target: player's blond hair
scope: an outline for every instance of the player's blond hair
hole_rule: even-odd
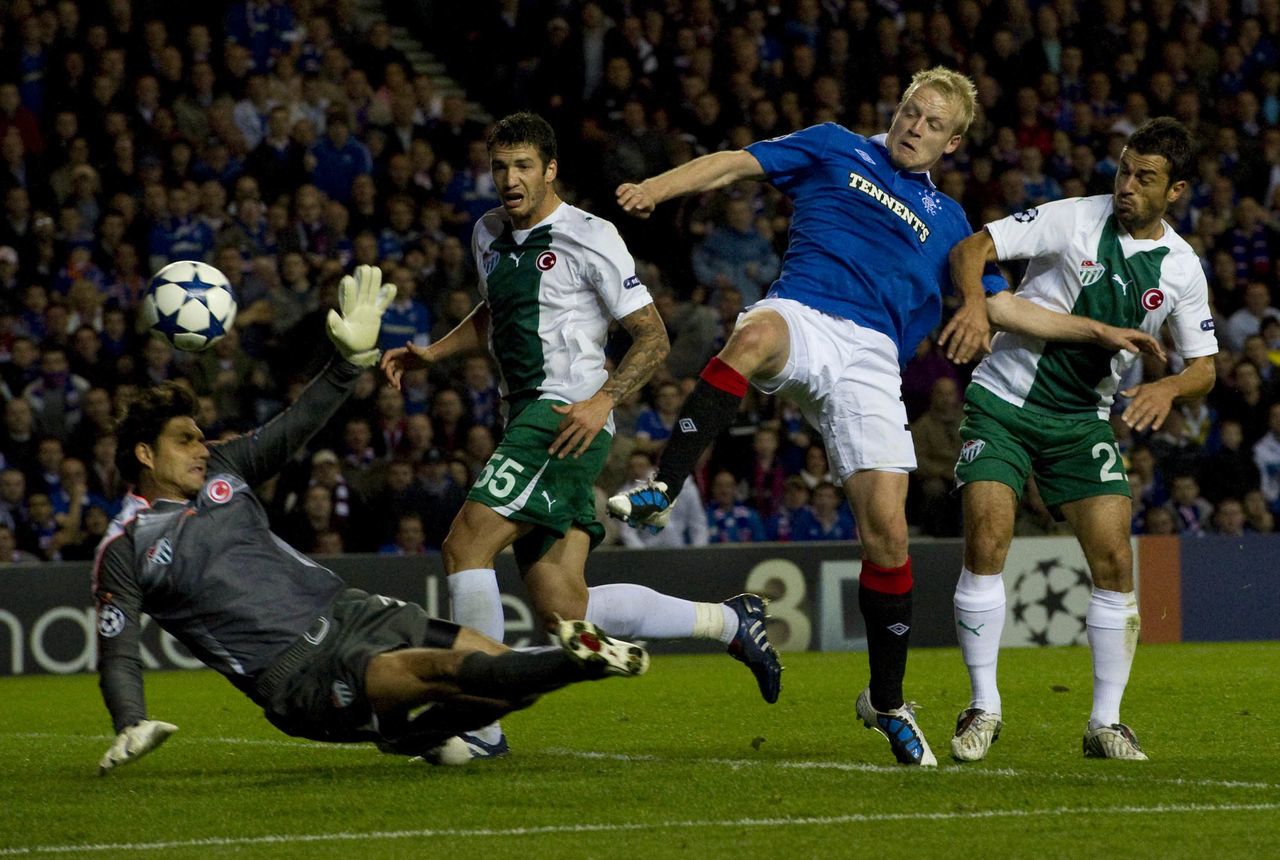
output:
[[[961,135],[965,134],[973,121],[976,107],[977,91],[975,84],[970,78],[960,73],[942,66],[915,72],[898,106],[905,104],[921,87],[928,87],[936,91],[959,109],[959,120],[955,133]]]

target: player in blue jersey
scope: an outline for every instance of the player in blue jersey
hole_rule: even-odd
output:
[[[616,196],[624,210],[645,218],[659,202],[684,194],[715,189],[743,179],[766,179],[793,199],[795,207],[782,273],[765,298],[742,314],[724,349],[708,363],[682,410],[652,483],[609,500],[611,514],[638,526],[661,527],[677,492],[704,449],[731,423],[750,382],[766,393],[782,393],[795,400],[823,435],[832,464],[851,502],[863,544],[859,604],[866,623],[871,679],[855,706],[865,724],[887,736],[896,759],[906,764],[931,766],[937,763],[902,694],[911,617],[912,578],[905,511],[909,472],[917,465],[901,394],[900,368],[941,318],[941,286],[948,282],[948,251],[972,232],[960,206],[937,190],[928,173],[943,155],[956,150],[974,115],[975,91],[971,80],[953,71],[939,68],[917,73],[904,94],[887,135],[866,138],[830,122],[734,151],[712,153],[638,184],[620,185]],[[963,303],[941,336],[950,359],[965,363],[990,344],[983,283],[964,292]],[[1005,288],[997,273],[987,280],[985,290]]]

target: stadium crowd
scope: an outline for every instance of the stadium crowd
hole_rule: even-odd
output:
[[[401,292],[384,325],[382,346],[427,342],[452,328],[478,301],[468,243],[475,218],[498,203],[477,111],[537,110],[558,129],[563,196],[619,225],[670,331],[671,357],[644,394],[616,410],[617,439],[599,488],[602,497],[647,474],[699,369],[721,347],[738,311],[767,292],[786,244],[789,201],[761,183],[661,206],[651,221],[629,220],[613,203],[613,188],[704,154],[829,121],[869,136],[885,130],[909,75],[937,63],[959,68],[976,80],[981,107],[967,140],[932,178],[963,205],[974,226],[1060,197],[1108,193],[1126,135],[1150,116],[1171,114],[1193,129],[1202,147],[1197,180],[1174,208],[1175,227],[1197,249],[1210,284],[1219,343],[1218,385],[1208,398],[1180,406],[1159,431],[1135,437],[1114,421],[1134,491],[1133,531],[1145,534],[1274,532],[1280,497],[1280,0],[1095,0],[962,0],[932,4],[892,0],[515,0],[443,5],[416,37],[446,61],[468,96],[445,95],[393,45],[386,21],[359,27],[351,0],[251,0],[175,7],[157,2],[11,0],[0,13],[0,537],[0,562],[89,558],[126,491],[116,467],[112,417],[145,384],[182,377],[199,396],[206,435],[235,434],[277,413],[325,357],[324,318],[342,274],[358,263],[379,264]],[[435,549],[503,428],[495,367],[480,355],[407,376],[400,392],[371,371],[331,430],[262,494],[279,534],[304,551],[418,553]],[[662,543],[851,539],[857,530],[830,477],[820,441],[789,403],[752,392],[737,423],[715,444],[680,503],[698,513]],[[903,383],[920,465],[913,478],[909,518],[926,534],[958,534],[958,504],[950,491],[966,375],[925,342],[906,370]],[[134,311],[153,271],[177,259],[205,259],[226,273],[240,300],[235,330],[206,353],[180,353],[134,329]],[[1018,531],[1037,534],[1058,528],[1033,491],[1024,504]]]

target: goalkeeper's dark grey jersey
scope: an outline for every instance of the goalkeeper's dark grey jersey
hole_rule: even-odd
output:
[[[347,397],[361,369],[335,358],[290,407],[254,432],[229,441],[211,444],[204,486],[193,501],[147,500],[131,495],[98,550],[93,576],[97,604],[100,684],[117,732],[146,717],[139,643],[143,613],[148,615],[206,664],[225,675],[244,692],[251,693],[256,677],[306,630],[346,586],[334,573],[310,561],[271,532],[266,511],[249,488],[276,473],[332,416]]]

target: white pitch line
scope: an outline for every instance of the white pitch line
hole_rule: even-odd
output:
[[[543,835],[648,831],[660,830],[745,827],[826,826],[850,824],[1027,818],[1098,814],[1097,807],[1054,807],[1031,810],[1000,809],[959,812],[866,813],[829,816],[681,820],[554,825],[508,828],[457,828],[305,834],[275,834],[239,837],[210,837],[187,840],[141,843],[109,843],[66,845],[37,845],[0,848],[0,856],[86,852],[135,852],[200,847],[247,846],[405,839],[500,837],[517,837]],[[1130,806],[1107,809],[1107,815],[1133,815],[1279,811],[1280,804],[1180,804],[1176,805]]]
[[[831,770],[862,773],[901,774],[909,772],[903,765],[882,765],[860,762],[811,760],[708,758],[678,758],[653,755],[574,750],[566,748],[548,748],[529,752],[556,757],[634,763],[694,765],[700,764],[734,768],[759,767],[805,770]],[[1140,774],[1039,772],[1004,768],[949,766],[923,772],[958,776],[1039,779],[1062,781],[1084,779],[1089,781],[1152,784],[1187,787],[1263,790],[1280,790],[1280,784],[1257,781],[1153,777]],[[180,740],[185,744],[215,744],[302,750],[322,749],[374,753],[376,748],[368,744],[329,743],[253,738],[181,735]],[[7,738],[109,742],[114,736],[26,732],[2,732],[0,738]]]
[[[622,762],[649,762],[669,764],[711,764],[735,768],[764,766],[791,769],[831,770],[868,773],[901,774],[914,770],[900,765],[881,765],[858,762],[812,760],[705,758],[682,759],[668,758],[645,754],[622,754],[553,748],[539,751],[547,755],[594,760],[608,760]],[[1164,784],[1177,786],[1269,790],[1280,789],[1280,784],[1252,781],[1151,777],[1140,775],[1040,772],[1025,771],[1009,768],[974,768],[956,765],[937,769],[918,769],[922,773],[932,773],[956,776],[986,776],[1010,778],[1065,780],[1084,779],[1103,782],[1136,782],[1146,784]]]

